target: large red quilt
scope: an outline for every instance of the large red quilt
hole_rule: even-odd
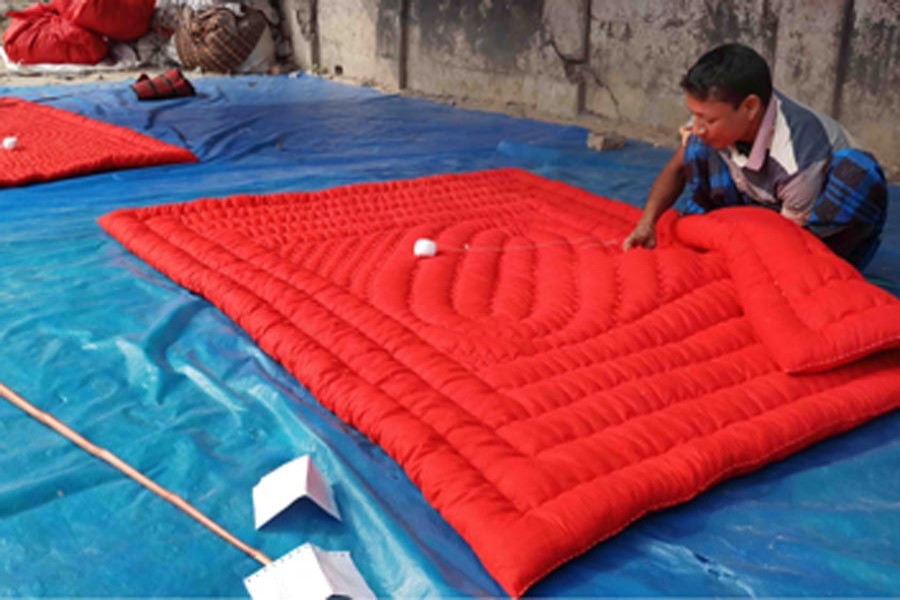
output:
[[[11,140],[7,147],[0,146],[0,188],[104,171],[185,162],[196,162],[196,157],[189,150],[160,141],[129,129],[94,120],[71,112],[12,97],[0,97],[0,140]]]
[[[610,536],[649,511],[686,501],[721,480],[756,468],[900,406],[900,350],[900,301],[868,283],[809,234],[772,211],[750,208],[726,209],[706,216],[663,219],[658,249],[621,252],[620,243],[638,217],[638,210],[519,170],[500,170],[348,187],[310,193],[238,197],[114,212],[102,218],[101,225],[131,250],[187,288],[210,299],[301,380],[325,406],[369,436],[400,463],[425,496],[470,544],[487,569],[515,597],[554,568]],[[437,256],[417,259],[412,246],[422,236],[438,241]]]

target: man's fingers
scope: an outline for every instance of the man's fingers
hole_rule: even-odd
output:
[[[638,231],[636,231],[631,234],[623,241],[622,246],[623,251],[627,251],[639,247],[650,249],[654,248],[656,245],[656,239],[654,234]]]

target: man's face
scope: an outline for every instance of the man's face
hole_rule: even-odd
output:
[[[748,96],[736,109],[731,103],[712,99],[701,100],[687,93],[686,98],[686,106],[693,116],[692,133],[708,145],[718,150],[732,146],[735,142],[742,141],[752,142],[756,132],[755,126],[761,103],[758,97],[754,95]]]

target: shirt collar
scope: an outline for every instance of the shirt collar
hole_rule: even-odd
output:
[[[775,134],[775,118],[778,114],[778,99],[773,93],[763,117],[759,124],[759,128],[753,141],[749,156],[744,156],[734,146],[728,147],[728,154],[733,162],[743,169],[749,169],[753,171],[760,171],[772,144],[772,138]]]
[[[761,169],[769,150],[774,133],[779,101],[777,97],[773,94],[770,99],[767,109],[762,120],[747,161],[745,167],[751,170],[757,171]]]

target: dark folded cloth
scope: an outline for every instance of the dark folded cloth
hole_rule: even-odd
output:
[[[195,91],[192,85],[178,68],[173,68],[164,73],[152,78],[145,74],[141,74],[137,81],[131,85],[139,100],[152,100],[195,95]]]

